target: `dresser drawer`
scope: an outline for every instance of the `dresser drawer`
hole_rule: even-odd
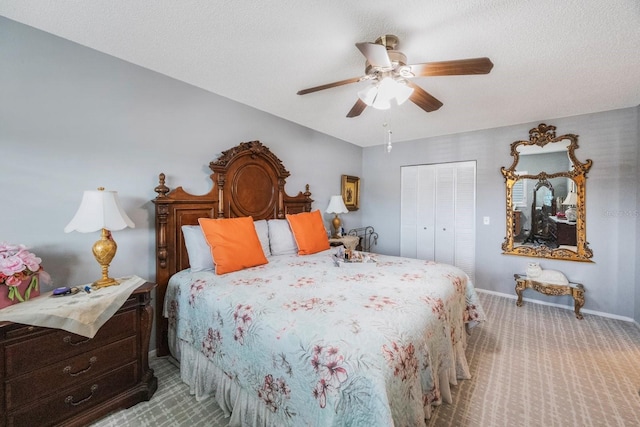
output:
[[[10,410],[46,395],[51,394],[96,377],[109,371],[136,360],[137,350],[137,338],[132,336],[100,348],[92,350],[69,359],[58,362],[48,366],[14,378],[6,382],[5,390],[6,408]]]
[[[5,378],[26,373],[59,361],[64,360],[87,351],[92,350],[128,336],[134,336],[137,332],[137,315],[136,310],[128,310],[115,315],[101,327],[94,338],[90,339],[62,330],[26,327],[13,331],[12,336],[21,338],[14,341],[10,339],[6,342],[4,351],[5,365]]]
[[[27,427],[56,425],[71,418],[75,415],[92,407],[134,386],[138,377],[138,368],[135,362],[129,364],[109,373],[60,392],[47,398],[36,401],[31,405],[22,407],[16,412],[7,412],[7,426],[23,426]]]

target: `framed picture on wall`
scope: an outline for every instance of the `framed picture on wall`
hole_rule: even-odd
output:
[[[358,177],[346,175],[342,175],[341,186],[341,192],[345,205],[349,211],[354,211],[359,209],[359,190],[360,180]]]

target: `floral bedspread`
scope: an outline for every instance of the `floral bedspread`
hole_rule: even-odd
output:
[[[165,301],[165,315],[181,343],[187,344],[212,363],[233,383],[243,390],[253,406],[248,424],[351,426],[422,426],[430,415],[431,406],[441,402],[440,378],[455,382],[457,378],[469,378],[465,355],[465,324],[483,321],[484,315],[475,291],[466,274],[456,267],[422,260],[376,255],[377,265],[336,267],[332,259],[334,249],[312,255],[271,257],[266,265],[220,276],[207,272],[182,271],[171,278]]]

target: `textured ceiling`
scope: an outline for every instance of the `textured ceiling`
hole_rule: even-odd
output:
[[[309,2],[294,0],[264,1],[232,0],[136,0],[46,1],[1,0],[0,15],[34,27],[169,76],[305,126],[361,146],[382,145],[385,121],[393,131],[394,142],[635,106],[640,104],[640,5],[637,0],[434,0],[358,1],[328,0]],[[495,65],[489,75],[416,78],[412,80],[445,104],[438,111],[426,113],[410,102],[386,111],[367,108],[360,117],[350,119],[345,117],[356,100],[356,92],[367,83],[357,83],[302,96],[295,95],[300,89],[363,75],[364,60],[354,43],[374,40],[382,34],[395,34],[401,39],[398,48],[406,54],[409,63],[414,63],[488,56]]]

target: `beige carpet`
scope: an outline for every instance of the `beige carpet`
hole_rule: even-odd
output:
[[[522,307],[516,307],[515,300],[481,293],[480,298],[489,321],[475,329],[468,343],[467,354],[474,379],[460,382],[454,393],[454,404],[440,406],[428,424],[432,426],[640,426],[640,329],[632,323],[585,314],[583,320],[576,319],[572,310],[564,309],[525,302]]]
[[[194,397],[189,394],[189,387],[181,381],[178,367],[169,362],[167,358],[150,358],[150,365],[158,379],[158,388],[150,401],[140,403],[130,408],[112,414],[91,425],[95,427],[142,427],[147,426],[151,427],[202,426],[218,427],[228,425],[220,407],[212,399],[202,402],[197,402]]]
[[[523,307],[516,307],[515,300],[482,293],[480,297],[489,321],[476,328],[469,340],[467,352],[473,379],[461,381],[453,389],[453,405],[445,404],[436,409],[429,423],[429,427],[446,426],[640,426],[640,330],[635,324],[584,314],[584,320],[576,320],[573,311],[525,302]],[[152,400],[112,415],[92,425],[101,427],[132,426],[225,426],[226,422],[219,408],[210,400],[200,403],[188,394],[188,387],[180,382],[178,369],[164,359],[151,359],[159,381],[159,388]]]

